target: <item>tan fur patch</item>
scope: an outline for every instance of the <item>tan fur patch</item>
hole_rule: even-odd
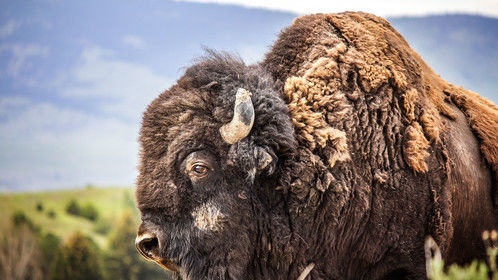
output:
[[[308,146],[312,151],[318,146],[322,148],[328,146],[332,148],[333,152],[329,155],[328,160],[329,166],[333,167],[336,162],[350,159],[348,151],[346,133],[333,127],[325,119],[328,113],[329,120],[340,121],[345,114],[350,110],[349,106],[345,100],[345,95],[341,92],[336,90],[340,87],[340,74],[336,58],[346,50],[346,46],[341,43],[330,49],[326,49],[322,48],[320,53],[326,57],[319,57],[311,64],[302,77],[289,77],[284,86],[284,94],[287,100],[290,112],[296,131],[298,140]]]
[[[415,106],[418,96],[416,89],[412,88],[405,93],[403,100],[403,106],[405,111],[405,115],[407,119],[411,122],[415,119]]]
[[[439,127],[440,119],[438,114],[439,113],[434,110],[432,110],[428,109],[423,112],[421,118],[420,116],[420,121],[422,125],[425,134],[427,138],[431,141],[435,141],[439,139]]]
[[[429,146],[429,142],[426,138],[422,129],[422,128],[418,122],[414,122],[406,128],[405,133],[406,143],[403,150],[405,159],[407,163],[414,171],[423,173],[428,171],[428,167],[425,161],[429,154],[426,150]]]
[[[216,231],[222,228],[220,223],[225,219],[225,215],[223,215],[219,209],[210,203],[206,203],[197,208],[193,213],[192,211],[192,216],[194,219],[194,223],[197,228],[201,230],[205,230]]]
[[[493,103],[476,94],[450,84],[437,75],[386,20],[369,14],[345,12],[347,13],[308,16],[295,20],[290,29],[295,28],[303,30],[305,39],[288,50],[283,51],[287,45],[279,43],[278,47],[284,56],[270,55],[271,61],[278,62],[273,69],[286,79],[284,96],[286,96],[299,140],[303,142],[313,149],[318,145],[328,144],[330,137],[324,137],[317,131],[328,127],[339,128],[345,113],[349,112],[333,101],[341,101],[341,83],[347,87],[348,69],[353,69],[356,74],[352,83],[359,86],[351,92],[351,88],[344,90],[350,99],[361,98],[361,93],[370,94],[380,93],[379,89],[384,86],[391,87],[401,104],[404,118],[411,124],[406,130],[405,149],[405,158],[409,160],[409,166],[419,173],[428,169],[425,163],[427,142],[437,142],[445,128],[442,119],[442,115],[452,120],[456,117],[448,103],[450,98],[466,115],[473,131],[479,139],[481,150],[486,160],[498,175],[498,109]],[[322,118],[327,113],[327,124]],[[333,105],[325,106],[325,102]],[[422,152],[417,157],[416,152]]]
[[[386,38],[391,34],[391,31],[381,25],[362,17],[362,14],[351,14],[347,16],[339,15],[328,15],[327,20],[333,24],[337,29],[341,30],[343,36],[348,40],[354,43],[354,48],[349,50],[348,55],[344,57],[345,62],[355,65],[359,69],[360,79],[366,91],[370,92],[374,91],[382,85],[388,83],[389,79],[393,79],[394,85],[401,90],[405,90],[409,84],[402,64],[394,61],[392,55],[391,42],[387,42]]]
[[[374,179],[377,183],[381,184],[385,184],[387,182],[388,178],[388,173],[385,171],[376,170],[375,172]]]

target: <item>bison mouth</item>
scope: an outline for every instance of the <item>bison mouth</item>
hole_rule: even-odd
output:
[[[159,265],[169,271],[177,273],[179,272],[179,268],[177,264],[174,261],[166,259],[161,258],[157,258],[153,260]]]

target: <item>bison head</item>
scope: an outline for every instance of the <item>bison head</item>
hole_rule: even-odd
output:
[[[278,190],[280,173],[285,159],[291,155],[296,145],[294,133],[286,104],[276,91],[272,78],[258,66],[246,66],[239,60],[224,54],[213,54],[189,68],[176,84],[151,103],[144,115],[140,137],[141,151],[141,161],[136,193],[138,207],[141,211],[142,223],[139,228],[136,246],[143,256],[170,270],[176,271],[183,279],[233,279],[269,277],[279,269],[267,269],[271,266],[285,270],[283,259],[274,257],[289,255],[285,244],[290,228],[285,208],[285,194]],[[274,241],[276,235],[280,240]]]

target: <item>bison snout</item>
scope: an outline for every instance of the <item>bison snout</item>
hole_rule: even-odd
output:
[[[136,249],[137,249],[140,254],[144,257],[149,260],[156,260],[159,254],[160,250],[160,246],[159,241],[156,235],[151,233],[144,233],[142,234],[137,236],[135,242]]]
[[[176,262],[163,257],[161,257],[161,244],[157,235],[146,230],[144,224],[141,224],[139,228],[135,243],[136,248],[141,255],[148,260],[154,261],[161,266],[166,269],[177,273],[179,269]]]

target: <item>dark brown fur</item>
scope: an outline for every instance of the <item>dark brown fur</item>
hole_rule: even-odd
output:
[[[165,245],[161,257],[175,259],[182,268],[181,276],[191,279],[296,279],[309,263],[316,264],[310,274],[311,279],[425,279],[424,239],[433,235],[447,261],[463,263],[485,254],[479,235],[484,230],[498,227],[497,211],[498,110],[496,106],[475,94],[453,86],[436,75],[385,20],[362,12],[300,17],[282,33],[261,65],[248,66],[228,56],[214,54],[188,69],[178,83],[155,100],[144,115],[140,141],[142,146],[141,164],[137,190],[137,200],[144,226],[161,233],[159,238]],[[257,118],[250,135],[234,145],[224,144],[217,129],[231,120],[235,93],[239,86],[251,91]],[[220,170],[216,184],[197,185],[180,171],[184,157],[196,150],[208,150],[218,162]],[[207,202],[212,203],[224,213],[221,233],[200,233],[192,227],[191,212]],[[265,152],[272,156],[273,163],[264,170],[254,173]]]
[[[435,206],[430,233],[435,236],[443,248],[453,245],[445,251],[451,261],[469,261],[471,256],[482,255],[484,250],[479,238],[482,230],[496,227],[497,221],[492,199],[496,197],[496,178],[498,155],[498,110],[495,105],[474,93],[453,86],[437,76],[385,20],[371,15],[359,13],[346,13],[335,15],[316,15],[299,18],[281,36],[263,62],[275,78],[285,85],[296,84],[295,79],[304,78],[308,91],[320,90],[311,98],[347,95],[349,99],[340,103],[339,115],[329,107],[313,106],[324,99],[308,100],[313,108],[310,112],[318,112],[332,127],[344,127],[355,153],[360,152],[360,158],[354,161],[358,171],[362,169],[361,161],[371,157],[370,164],[366,164],[370,174],[385,170],[394,175],[395,170],[405,169],[401,160],[396,161],[396,152],[388,153],[396,142],[388,138],[403,136],[395,151],[403,151],[405,163],[416,172],[431,173],[430,169],[444,171],[436,177],[436,184],[423,184],[431,189]],[[325,56],[337,63],[325,71],[314,66]],[[355,143],[363,141],[365,134],[369,141],[366,147],[354,147]],[[427,164],[432,154],[442,153],[433,164]],[[354,109],[345,114],[341,111],[349,103]],[[391,187],[401,181],[391,176]],[[363,123],[368,126],[357,132],[353,131]],[[293,96],[297,90],[295,86],[288,90]],[[395,117],[394,130],[388,121]],[[478,145],[486,162],[480,159]],[[462,151],[462,146],[468,147],[467,154]],[[459,234],[453,239],[453,230]],[[404,131],[404,135],[391,135]],[[358,123],[350,123],[359,117]],[[322,83],[328,86],[324,91]],[[418,174],[419,179],[426,176]],[[294,100],[289,98],[291,106]],[[467,120],[461,110],[467,115]]]

